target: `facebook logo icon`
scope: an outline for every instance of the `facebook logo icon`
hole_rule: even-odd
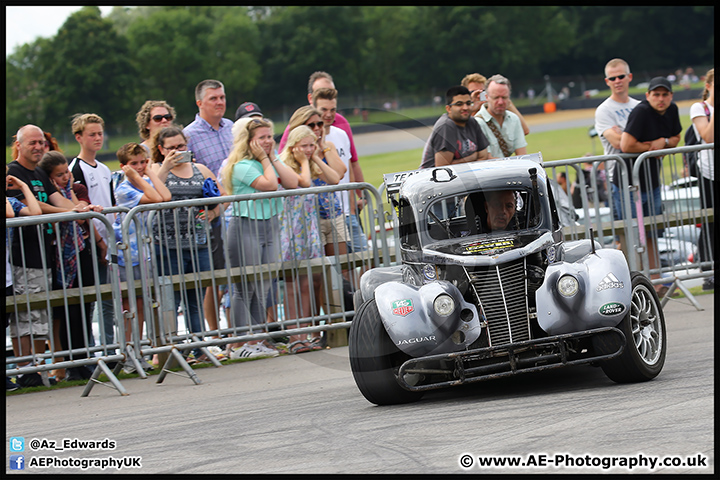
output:
[[[23,452],[24,450],[24,437],[11,437],[10,440],[10,451],[15,452]]]
[[[13,470],[24,470],[24,455],[11,455],[10,458],[10,469]]]

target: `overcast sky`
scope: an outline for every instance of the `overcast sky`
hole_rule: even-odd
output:
[[[70,14],[82,6],[6,6],[6,56],[12,53],[17,46],[34,41],[38,37],[48,38],[54,36]],[[100,6],[103,16],[107,16],[112,11],[112,6]]]

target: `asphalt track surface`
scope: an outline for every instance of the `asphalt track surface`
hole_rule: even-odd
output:
[[[382,408],[368,403],[356,388],[349,366],[347,347],[231,364],[216,368],[195,369],[203,384],[195,386],[189,379],[171,375],[160,385],[154,376],[122,380],[129,395],[121,396],[113,390],[96,385],[88,398],[80,398],[80,387],[6,397],[6,438],[25,437],[25,470],[31,473],[102,473],[99,469],[29,467],[34,457],[89,459],[140,457],[141,468],[119,470],[124,473],[164,474],[339,473],[699,473],[714,474],[714,295],[696,297],[705,309],[697,312],[686,299],[672,299],[665,307],[669,349],[664,369],[656,379],[647,383],[620,385],[608,380],[599,368],[574,367],[430,392],[418,403]],[[64,439],[107,440],[116,442],[114,450],[54,451],[29,449],[32,439],[60,442]],[[607,470],[601,464],[625,457],[625,461],[678,456],[685,467],[618,467]],[[479,467],[479,457],[517,456],[530,465],[514,468]],[[563,464],[534,465],[560,458]],[[708,466],[687,466],[688,460],[703,463]],[[598,466],[584,467],[577,464],[595,462]],[[471,467],[460,466],[470,458]]]
[[[372,133],[360,134],[353,136],[361,162],[363,156],[423,148],[432,130],[432,127],[422,127],[407,129],[398,129],[387,126],[386,130]],[[530,129],[530,135],[546,131],[582,127],[589,127],[594,125],[594,119],[595,109],[578,109],[574,110],[560,110],[549,114],[541,113],[524,116]],[[680,115],[688,115],[690,106],[697,101],[695,100],[677,102],[679,107]]]

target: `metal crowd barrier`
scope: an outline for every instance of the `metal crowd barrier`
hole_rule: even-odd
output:
[[[646,228],[638,228],[638,240],[635,250],[642,260],[642,270],[646,275],[661,278],[653,280],[653,284],[663,284],[669,287],[661,303],[665,305],[676,288],[680,289],[698,310],[702,309],[683,283],[690,279],[714,276],[714,248],[711,235],[714,221],[714,196],[709,183],[700,175],[695,179],[684,176],[684,165],[681,158],[683,153],[706,151],[711,152],[714,175],[714,143],[710,144],[678,147],[642,153],[637,157],[632,169],[633,184],[638,186],[643,175],[647,175],[648,168],[642,168],[656,161],[656,157],[662,156],[661,166],[669,165],[670,178],[666,178],[666,168],[660,168],[661,206],[657,206],[650,191],[639,191],[648,195],[650,214],[645,216],[641,204],[641,196],[636,193],[633,199],[637,217],[636,226],[642,225]],[[662,210],[660,215],[651,214],[655,207]],[[665,256],[662,250],[661,240],[665,248]]]
[[[712,195],[707,195],[706,205],[700,200],[705,194],[706,184],[700,179],[685,176],[682,154],[704,150],[714,152],[714,144],[679,147],[649,152],[638,155],[624,154],[609,156],[597,156],[546,162],[545,167],[551,169],[554,178],[557,174],[557,169],[565,167],[566,177],[569,168],[575,169],[583,213],[582,226],[565,226],[566,239],[587,238],[592,227],[598,241],[606,248],[620,248],[625,254],[631,269],[641,271],[657,285],[662,284],[668,287],[661,299],[662,306],[669,301],[675,289],[680,289],[697,309],[703,309],[685,286],[685,281],[714,275],[714,263],[713,248],[707,247],[707,258],[700,262],[698,241],[704,236],[705,245],[711,245],[710,231],[713,223],[714,200]],[[599,181],[599,166],[608,161],[614,161],[619,175],[620,211],[615,207],[609,183]],[[655,199],[640,187],[642,176],[649,185],[649,171],[642,167],[651,161],[658,162],[662,205],[658,206]],[[641,206],[643,194],[648,196],[649,211],[662,210],[658,215],[644,215]],[[591,164],[589,185],[585,180],[585,175],[580,174],[583,162]],[[632,170],[628,171],[625,163],[626,159],[632,160]],[[661,155],[663,160],[650,160]],[[607,199],[607,204],[601,201],[602,196]],[[632,177],[632,184],[627,180]]]
[[[354,311],[352,303],[342,293],[344,277],[354,289],[359,287],[359,277],[363,270],[388,263],[387,242],[384,232],[377,235],[373,228],[380,196],[373,186],[366,183],[349,184],[168,202],[160,204],[139,205],[128,212],[121,224],[123,242],[118,243],[118,249],[123,252],[126,266],[131,262],[129,224],[134,223],[137,243],[148,248],[146,254],[140,255],[140,278],[136,278],[133,269],[126,269],[128,291],[134,291],[143,301],[143,314],[147,330],[145,338],[141,338],[137,302],[134,295],[129,295],[129,307],[124,317],[130,321],[131,344],[137,372],[144,376],[138,360],[144,355],[161,354],[162,369],[158,382],[162,382],[173,366],[179,365],[193,382],[202,383],[186,361],[191,349],[196,355],[203,354],[217,367],[221,364],[207,347],[308,334],[325,331],[329,337],[349,327]],[[339,254],[337,238],[333,238],[335,255],[304,260],[272,261],[266,263],[248,262],[242,247],[230,245],[229,225],[225,218],[216,228],[206,221],[196,222],[195,218],[201,209],[211,209],[216,205],[239,205],[244,202],[291,197],[312,198],[317,209],[317,194],[364,190],[369,203],[360,214],[369,241],[367,251]],[[233,319],[238,315],[232,303],[224,307],[224,314],[218,314],[224,298],[217,295],[217,286],[228,286],[228,297],[238,288],[246,297],[251,291],[274,292],[260,297],[271,299],[266,304],[269,311],[259,324],[237,325]],[[174,247],[175,252],[182,250],[177,233],[183,231],[205,242],[187,247],[185,254],[191,260],[187,269],[181,264],[176,274],[168,274],[167,258],[161,254],[160,248]],[[212,295],[211,302],[218,319],[217,329],[205,324],[203,307],[198,308],[201,326],[192,326],[189,298],[204,298],[208,286]],[[290,315],[288,307],[297,307],[310,300],[310,315]],[[303,301],[303,292],[287,287],[296,284],[303,276],[309,280],[309,291]],[[211,253],[214,242],[209,239],[213,233],[222,239],[221,259]],[[158,217],[164,213],[172,216],[172,232],[163,231]],[[326,293],[320,303],[315,301],[315,282]],[[178,322],[175,295],[181,295],[182,322]],[[201,256],[209,259],[209,269],[198,268]],[[257,222],[250,222],[249,230],[241,235],[256,234]],[[275,225],[271,235],[279,244],[280,238],[279,225]],[[231,265],[231,257],[244,259],[244,265]],[[174,240],[167,245],[168,232]],[[154,224],[160,225],[159,230],[153,231]],[[225,265],[215,264],[219,259]]]
[[[91,278],[83,278],[82,271],[88,268],[87,262],[83,268],[81,257],[77,256],[77,288],[67,288],[63,280],[62,288],[53,290],[54,279],[43,278],[45,291],[39,293],[27,292],[6,297],[5,315],[9,322],[19,326],[17,314],[30,311],[45,310],[48,315],[48,333],[40,335],[36,332],[38,326],[31,321],[29,325],[30,355],[6,356],[6,376],[40,373],[45,385],[49,385],[47,374],[49,370],[89,366],[95,367],[82,396],[87,396],[96,383],[114,388],[122,395],[128,394],[116,377],[118,366],[126,357],[122,351],[116,351],[122,346],[116,340],[124,337],[123,324],[115,322],[117,330],[115,343],[109,344],[103,341],[105,337],[102,309],[96,307],[99,313],[100,341],[96,341],[92,331],[88,331],[88,309],[84,306],[99,299],[121,298],[120,287],[113,269],[117,251],[113,241],[108,246],[110,260],[108,266],[109,284],[101,285],[99,279],[95,231],[89,228],[92,270]],[[56,276],[56,269],[47,263],[48,255],[41,240],[39,252],[25,250],[24,229],[19,227],[35,228],[39,239],[46,235],[43,231],[49,223],[53,225],[54,254],[62,256],[60,230],[57,222],[73,222],[73,228],[77,229],[76,221],[98,219],[112,232],[112,225],[106,215],[94,212],[50,214],[6,219],[6,238],[9,234],[18,235],[21,247],[21,260],[14,259],[11,249],[8,253],[10,265],[19,263],[26,279],[27,267],[26,258],[36,255],[40,256],[44,272],[50,271]],[[58,326],[53,314],[54,308],[63,308],[68,335],[68,347],[78,347],[70,337],[70,319],[69,305],[84,305],[80,309],[83,343],[83,347],[63,349],[56,341],[55,332]],[[36,350],[36,342],[47,343],[49,348],[40,351]],[[114,318],[121,318],[121,311],[117,302],[114,306]],[[110,385],[99,381],[100,373],[107,375]],[[112,213],[128,209],[106,209],[104,213]],[[66,278],[63,264],[60,265],[62,280]],[[78,241],[75,235],[73,242],[77,252]],[[112,371],[107,364],[117,364]],[[13,275],[13,286],[17,282]]]

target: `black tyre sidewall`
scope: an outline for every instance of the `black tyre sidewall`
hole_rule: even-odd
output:
[[[352,373],[358,388],[368,401],[380,405],[407,403],[419,400],[422,396],[422,392],[411,392],[401,387],[397,380],[394,369],[410,357],[399,350],[392,342],[384,328],[375,300],[373,299],[364,303],[357,312],[353,321],[349,337],[349,356]]]
[[[667,339],[664,315],[660,301],[651,282],[642,274],[638,272],[632,272],[632,301],[634,301],[636,288],[643,286],[654,303],[659,316],[661,329],[660,335],[662,347],[659,360],[651,366],[642,358],[635,345],[632,332],[631,317],[632,305],[625,317],[617,328],[621,330],[626,338],[626,345],[621,355],[613,359],[606,361],[601,364],[603,370],[610,379],[619,383],[639,382],[653,379],[659,374],[664,365],[667,349]]]

